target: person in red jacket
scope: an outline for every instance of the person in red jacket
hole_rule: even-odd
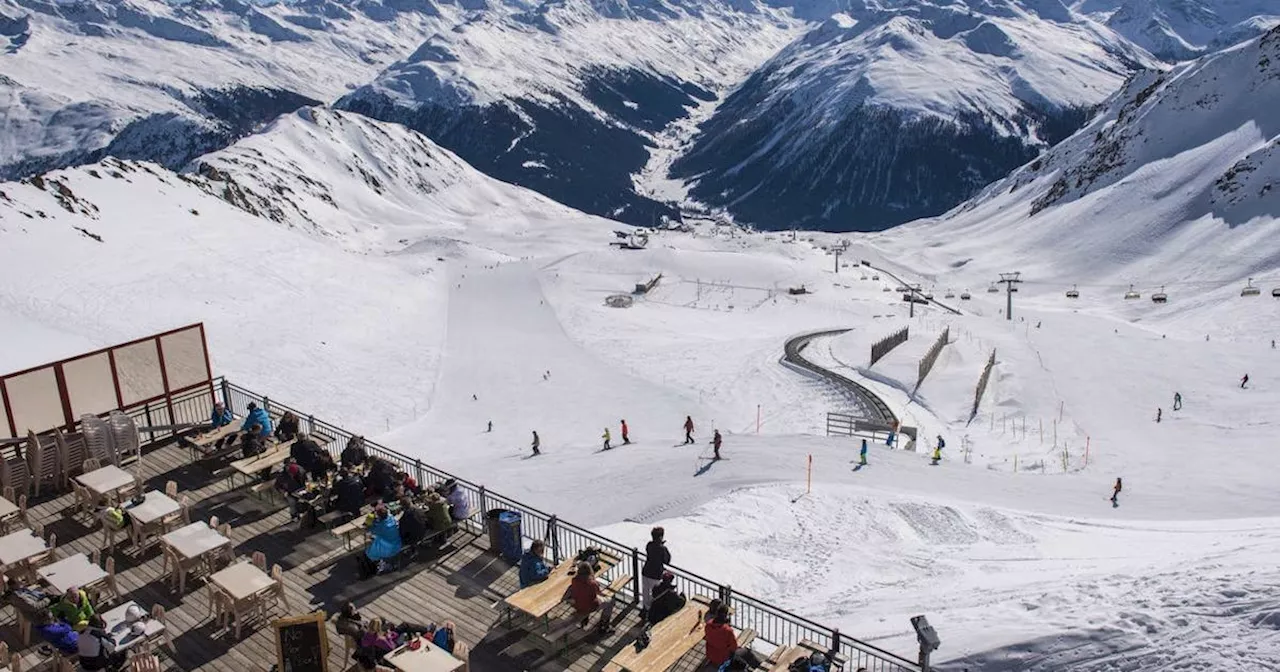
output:
[[[731,658],[739,647],[733,628],[729,622],[729,611],[726,605],[721,604],[705,625],[704,634],[707,660],[714,666],[718,668]]]
[[[631,443],[629,439],[629,432],[627,423],[625,419],[621,419],[621,434],[623,441],[623,445],[628,445]]]
[[[582,627],[586,626],[592,613],[599,610],[600,616],[598,631],[602,634],[612,633],[611,618],[613,607],[613,600],[602,600],[602,590],[589,563],[584,561],[578,563],[571,583],[565,597],[571,601],[578,616],[582,617]]]

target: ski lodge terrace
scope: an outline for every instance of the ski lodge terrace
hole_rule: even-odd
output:
[[[345,602],[353,602],[366,619],[377,616],[393,622],[456,623],[456,663],[434,660],[395,666],[405,672],[458,669],[482,672],[630,670],[647,672],[707,670],[699,616],[681,612],[656,626],[648,649],[637,651],[639,570],[644,554],[427,464],[368,441],[368,452],[405,469],[425,489],[455,477],[476,513],[440,551],[425,550],[396,569],[361,581],[354,558],[363,548],[363,532],[340,525],[299,526],[270,485],[249,477],[261,471],[261,463],[211,469],[193,458],[192,437],[206,425],[215,399],[234,411],[237,429],[253,401],[277,418],[287,410],[301,418],[301,427],[336,458],[353,434],[211,374],[203,325],[197,324],[0,377],[0,477],[6,498],[0,502],[0,534],[34,534],[36,543],[56,536],[56,544],[28,567],[5,555],[5,539],[0,539],[0,572],[57,587],[41,573],[45,565],[66,560],[84,565],[100,596],[99,614],[132,601],[154,616],[162,607],[163,634],[129,649],[137,664],[159,661],[159,670],[265,672],[283,662],[279,672],[335,672],[352,669],[351,655],[332,620]],[[598,547],[613,560],[603,578],[617,587],[613,634],[601,637],[573,625],[568,604],[558,604],[541,619],[506,604],[519,590],[516,567],[491,547],[488,513],[499,509],[520,513],[522,543],[545,538],[549,565],[570,561],[586,547]],[[771,659],[764,669],[786,670],[788,660],[836,645],[845,672],[917,672],[922,666],[688,571],[671,566],[677,585],[700,615],[709,597],[727,598],[740,639]],[[233,567],[242,562],[279,570],[278,580],[265,579],[249,609],[223,602],[214,577],[191,568],[181,589],[173,579],[177,556],[163,532],[213,519],[230,541],[224,551]],[[142,492],[173,494],[186,505],[180,520],[135,544],[123,530],[112,545],[93,506],[78,504],[113,487],[79,481],[96,465],[119,465]],[[26,630],[20,610],[6,599],[0,612],[0,637],[20,670],[72,670],[75,662],[40,653],[41,634]],[[280,634],[313,612],[313,626],[328,643],[313,646],[317,660],[279,650],[317,644],[302,637],[290,645]],[[234,620],[221,616],[228,609],[240,615]]]

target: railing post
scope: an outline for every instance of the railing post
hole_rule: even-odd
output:
[[[640,604],[644,604],[641,591],[641,587],[640,576],[641,578],[639,552],[634,546],[631,550],[632,560],[632,587],[633,593],[636,603]]]
[[[270,402],[268,397],[264,396],[263,399],[263,404],[262,406],[264,411],[270,416]]]
[[[557,522],[558,518],[553,513],[549,518],[547,524],[547,531],[548,541],[551,545],[553,565],[559,565],[560,561],[559,541],[558,539]]]
[[[308,435],[315,435],[315,422],[314,415],[308,415],[307,419],[308,427]]]
[[[838,627],[832,631],[832,639],[831,650],[837,653],[839,653],[841,646],[841,635]]]
[[[421,461],[419,459],[415,459],[414,465],[415,471],[414,477],[420,488],[423,486],[424,480],[422,465]]]
[[[479,498],[481,509],[481,518],[482,522],[480,527],[483,532],[489,533],[489,519],[488,512],[487,495],[485,486],[481,485],[479,488]],[[500,550],[498,549],[490,549],[493,550]]]
[[[149,428],[155,425],[152,420],[149,402],[144,405],[144,415]],[[149,443],[155,443],[155,432],[152,428],[148,430],[149,438]],[[117,451],[117,460],[119,455]],[[141,452],[139,449],[139,456]]]
[[[221,382],[221,386],[222,400],[226,408],[234,411],[232,406],[230,392],[230,387],[228,382],[224,377]]]

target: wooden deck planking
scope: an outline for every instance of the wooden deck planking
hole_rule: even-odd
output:
[[[358,544],[350,551],[323,529],[299,531],[280,502],[262,502],[251,495],[247,485],[235,487],[190,463],[188,449],[172,444],[144,448],[143,475],[147,488],[162,491],[166,482],[173,479],[192,502],[192,521],[216,516],[231,525],[236,556],[246,557],[254,551],[264,551],[269,565],[278,563],[283,567],[289,609],[278,608],[266,619],[323,608],[332,617],[345,601],[353,601],[366,617],[380,616],[393,621],[432,622],[455,621],[458,639],[471,646],[471,671],[594,672],[633,639],[638,622],[633,606],[618,603],[614,616],[617,632],[604,638],[576,632],[566,652],[556,656],[537,634],[542,622],[515,615],[508,629],[501,599],[517,590],[517,572],[507,561],[487,552],[487,537],[458,533],[440,554],[424,550],[415,561],[391,573],[357,582],[354,558]],[[234,641],[234,629],[220,630],[209,614],[209,590],[203,579],[188,580],[187,593],[178,597],[169,587],[158,544],[153,543],[137,558],[130,543],[117,541],[117,579],[122,595],[148,606],[164,605],[176,656],[163,651],[161,658],[166,670],[232,672],[266,671],[275,661],[274,632],[267,623],[247,622],[241,640]],[[74,519],[64,513],[73,502],[71,493],[57,493],[56,497],[43,496],[30,508],[30,518],[58,535],[59,558],[73,552],[90,552],[104,545],[99,524],[82,515]],[[18,640],[13,609],[5,606],[0,634],[14,651],[22,651],[27,670],[44,662],[35,650],[39,637],[33,633],[32,646],[23,650]],[[346,670],[351,662],[343,657],[343,640],[330,625],[330,670]],[[686,672],[699,669],[702,661],[701,646],[671,669]]]

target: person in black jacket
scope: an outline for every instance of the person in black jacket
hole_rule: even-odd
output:
[[[425,512],[414,506],[412,498],[406,496],[400,500],[402,514],[399,520],[399,528],[402,542],[405,549],[410,549],[417,545],[426,535],[428,528]]]
[[[641,572],[642,612],[647,612],[653,602],[653,591],[663,576],[665,565],[669,564],[671,560],[670,552],[665,546],[664,538],[665,530],[660,526],[654,526],[651,531],[651,540],[646,547],[646,559]]]
[[[243,458],[249,458],[265,452],[266,448],[263,439],[260,435],[262,425],[254,424],[249,432],[241,435],[241,452]]]
[[[345,468],[357,467],[365,463],[368,459],[368,455],[364,445],[364,441],[363,437],[352,437],[341,454],[341,466]]]
[[[296,438],[299,434],[299,419],[292,411],[286,411],[283,415],[275,428],[274,435],[278,442],[287,442]]]
[[[335,500],[335,509],[354,516],[358,515],[365,501],[363,485],[357,475],[345,470],[340,473],[339,478],[333,489]]]
[[[648,612],[648,624],[651,626],[674,614],[686,605],[686,599],[676,588],[674,584],[674,575],[669,571],[664,573],[660,584],[654,587],[651,605]]]

